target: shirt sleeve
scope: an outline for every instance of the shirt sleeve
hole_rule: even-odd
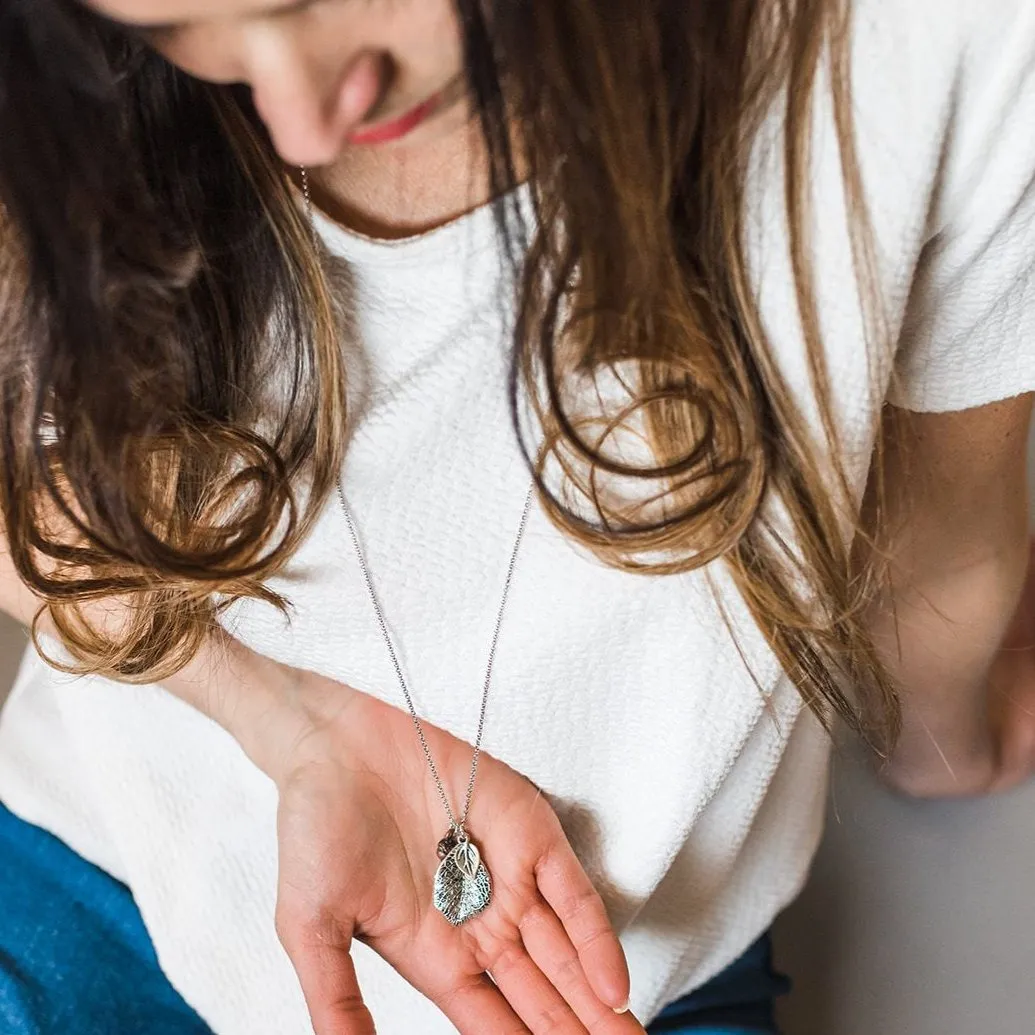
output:
[[[913,411],[934,412],[967,409],[1035,390],[1035,4],[1005,5],[1014,14],[988,15],[998,23],[995,34],[975,42],[959,79],[957,108],[946,142],[940,186],[932,207],[932,233],[921,255],[912,286],[887,400]]]

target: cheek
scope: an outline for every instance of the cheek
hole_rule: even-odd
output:
[[[198,79],[221,84],[239,82],[246,78],[244,64],[225,40],[221,43],[210,34],[188,30],[178,30],[169,34],[153,34],[148,41],[151,47],[166,60],[188,74]]]
[[[409,86],[432,88],[455,76],[463,68],[463,45],[460,27],[452,3],[448,0],[409,0],[411,2],[385,3],[386,16],[373,43],[390,55],[402,81]]]

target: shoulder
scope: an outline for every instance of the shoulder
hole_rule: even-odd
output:
[[[988,178],[992,156],[1001,170],[1035,167],[1035,0],[845,0],[851,12],[851,81],[853,130],[866,182],[872,187],[878,207],[889,205],[904,218],[915,219],[917,206],[930,203],[928,231],[932,234],[951,221],[956,210],[965,208],[976,184]],[[823,131],[833,139],[833,117],[828,101],[822,101],[819,110]],[[819,83],[820,94],[828,94],[825,76]]]
[[[896,90],[899,100],[921,108],[933,105],[960,108],[994,117],[996,108],[1035,74],[1035,0],[846,0],[851,9],[855,85],[863,95],[883,96],[887,90]]]
[[[847,0],[856,30],[883,41],[889,49],[903,43],[911,46],[914,67],[928,68],[934,65],[981,66],[1000,65],[1004,56],[1013,53],[1030,53],[1035,40],[1035,0],[988,0],[984,3],[973,0]]]
[[[901,186],[908,178],[916,227],[915,259],[896,359],[897,376],[889,400],[914,411],[965,410],[1035,389],[1035,354],[1030,345],[1035,328],[1035,0],[855,0],[857,24],[856,52],[862,150],[884,156],[872,163],[876,215],[905,195]]]
[[[939,288],[946,291],[955,277],[967,275],[976,286],[979,272],[991,283],[978,285],[980,298],[990,298],[1030,270],[1035,230],[1035,0],[854,0],[853,82],[856,137],[879,223],[881,206],[902,207],[918,230],[918,274],[940,281]]]
[[[975,137],[1000,125],[1013,109],[1035,110],[1035,0],[848,0],[852,8],[854,85],[865,110],[867,103],[881,105],[892,118],[905,107],[954,135]]]

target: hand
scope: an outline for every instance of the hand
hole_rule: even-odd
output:
[[[987,788],[988,793],[1002,792],[1012,789],[1035,775],[1035,542],[1033,540],[1026,582],[1018,608],[990,675],[990,719],[994,748],[994,771]]]
[[[981,796],[1009,791],[1035,775],[1035,545],[1032,541],[1027,577],[1017,609],[988,675],[985,705],[973,729],[958,739],[967,746],[940,752],[937,765],[909,766],[898,760],[887,766],[882,775],[894,789],[917,798],[953,798]]]
[[[644,1030],[631,1014],[613,1012],[628,999],[629,979],[625,957],[600,899],[575,856],[551,807],[531,783],[488,754],[482,753],[468,826],[493,880],[493,898],[486,911],[454,929],[432,905],[432,882],[438,863],[435,847],[449,827],[409,714],[352,689],[309,673],[301,673],[297,699],[306,701],[310,717],[307,733],[297,737],[273,776],[279,787],[280,878],[276,928],[299,976],[317,1035],[370,1035],[375,1023],[364,1004],[349,950],[354,937],[369,945],[446,1014],[462,1035],[516,1035],[520,1033],[643,1035]],[[429,745],[454,810],[466,791],[472,747],[424,722]]]

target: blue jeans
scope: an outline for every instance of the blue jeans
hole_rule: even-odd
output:
[[[653,1035],[762,1035],[778,1035],[774,1014],[775,999],[790,991],[790,981],[773,970],[770,939],[766,935],[717,977],[688,996],[669,1005],[647,1029]]]
[[[13,1035],[212,1035],[211,1031],[166,980],[129,888],[80,857],[49,832],[20,820],[0,803],[0,1033]],[[768,945],[764,940],[713,983],[668,1008],[649,1029],[653,1033],[695,1033],[699,1035],[772,1035],[771,1014],[772,997],[784,990],[785,981],[774,976],[769,966]]]

